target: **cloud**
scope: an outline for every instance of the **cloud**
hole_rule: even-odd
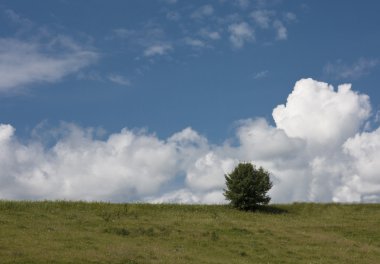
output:
[[[86,130],[70,124],[65,124],[60,129],[62,136],[53,147],[47,150],[38,141],[28,145],[23,145],[14,138],[14,129],[8,125],[0,125],[1,165],[0,179],[1,183],[0,198],[21,199],[73,199],[96,200],[131,200],[154,193],[164,183],[174,176],[176,162],[174,145],[167,144],[154,136],[145,134],[141,132],[134,132],[124,129],[120,133],[112,134],[104,141],[93,138],[92,130]]]
[[[77,72],[81,69],[95,62],[99,56],[96,52],[84,47],[65,36],[58,36],[51,39],[46,43],[35,41],[25,41],[12,38],[0,38],[0,74],[2,77],[0,80],[0,92],[14,92],[30,84],[49,82],[55,82],[70,74]]]
[[[275,11],[271,10],[261,9],[253,11],[250,15],[251,17],[258,26],[262,29],[274,29],[276,33],[276,39],[279,40],[286,40],[287,38],[287,29],[284,24],[278,17],[278,16]],[[294,13],[288,12],[283,15],[283,20],[286,22],[292,22],[296,20],[296,16]]]
[[[272,17],[274,17],[275,13],[274,11],[268,10],[256,10],[251,13],[251,16],[253,19],[260,27],[265,29],[269,27],[272,20]]]
[[[163,43],[159,43],[161,44],[154,44],[145,49],[144,54],[144,55],[148,57],[160,55],[164,55],[168,53],[171,49],[172,51],[172,46],[169,44]]]
[[[199,195],[195,194],[190,190],[186,189],[182,189],[174,191],[165,194],[157,198],[149,197],[147,200],[152,203],[174,203],[189,204],[193,204],[202,203],[202,199]]]
[[[187,38],[184,39],[185,44],[191,46],[195,48],[201,48],[206,47],[206,44],[201,40],[187,37]]]
[[[161,0],[164,2],[168,4],[175,4],[179,1],[177,0]]]
[[[127,38],[135,34],[135,31],[124,28],[115,28],[117,29],[113,29],[112,31],[115,37],[122,38]]]
[[[104,81],[102,74],[96,71],[87,71],[89,72],[80,71],[76,76],[78,80],[85,80],[96,81],[100,81],[100,82]]]
[[[298,155],[292,160],[296,166],[285,166],[287,170],[291,170],[295,181],[297,180],[299,185],[298,190],[305,190],[304,193],[294,193],[292,199],[298,199],[312,201],[331,201],[344,202],[349,200],[338,194],[342,190],[346,190],[346,196],[351,197],[352,201],[362,201],[355,193],[347,191],[349,185],[348,176],[355,173],[350,166],[353,162],[343,149],[346,142],[360,133],[366,120],[370,117],[371,109],[368,96],[352,91],[349,84],[340,85],[336,91],[332,86],[322,82],[318,82],[311,79],[304,79],[297,82],[292,93],[288,97],[286,105],[279,105],[273,111],[273,116],[277,129],[283,130],[289,138],[300,139],[304,144],[304,148],[297,151],[289,151]],[[278,176],[281,182],[287,177],[285,173],[279,172]],[[278,188],[290,191],[292,187],[279,184]],[[359,177],[359,182],[365,182],[364,178]],[[279,193],[286,193],[286,191],[279,191]]]
[[[225,184],[225,178],[220,176],[228,172],[232,171],[236,162],[234,159],[228,159],[230,158],[222,159],[216,155],[214,152],[210,151],[203,156],[197,159],[193,165],[188,168],[186,177],[187,185],[191,188],[197,190],[205,190],[222,189]]]
[[[336,79],[346,79],[350,80],[357,79],[369,74],[374,68],[378,66],[379,62],[380,61],[377,59],[361,58],[357,60],[357,61],[350,65],[346,64],[339,60],[333,63],[328,63],[324,66],[323,71],[325,75],[330,76]]]
[[[276,19],[273,23],[273,27],[275,28],[276,32],[276,38],[279,40],[286,40],[287,38],[287,30],[286,28],[281,21],[277,20]]]
[[[167,193],[162,196],[158,198],[148,198],[147,201],[153,203],[170,203],[193,204],[199,204],[197,203],[206,204],[216,204],[225,203],[224,196],[220,191],[216,191],[208,193],[195,193],[191,190],[187,189],[181,189],[171,192]]]
[[[165,33],[163,29],[159,26],[153,23],[147,23],[138,29],[120,28],[116,28],[112,30],[112,33],[109,39],[115,39],[128,40],[128,45],[136,45],[140,47],[146,47],[151,45],[157,42],[162,42],[165,38]]]
[[[208,30],[207,28],[202,28],[199,32],[199,33],[202,37],[207,38],[213,40],[219,40],[221,37],[219,32],[217,31]]]
[[[130,80],[128,79],[123,76],[116,74],[111,74],[107,76],[110,81],[120,85],[126,86],[130,86],[131,84]]]
[[[374,121],[375,123],[379,123],[380,121],[380,110],[377,110],[376,114],[374,116]]]
[[[235,0],[234,2],[236,5],[242,9],[247,9],[249,7],[250,3],[250,1],[248,0]]]
[[[370,187],[372,182],[379,182],[375,175],[377,168],[369,166],[367,162],[378,163],[376,154],[380,149],[377,144],[378,131],[362,133],[364,123],[370,116],[371,109],[368,96],[352,91],[350,85],[340,85],[336,91],[331,85],[310,79],[303,79],[297,82],[285,105],[279,105],[273,111],[275,126],[271,126],[264,119],[248,120],[240,124],[237,133],[239,144],[229,155],[236,157],[240,160],[250,160],[269,169],[272,173],[274,186],[270,193],[274,201],[280,202],[289,201],[355,202],[368,201],[379,201],[379,189],[375,186]],[[359,153],[358,149],[364,150]]]
[[[79,74],[82,69],[95,63],[98,59],[99,55],[91,46],[81,43],[66,35],[54,33],[54,29],[48,26],[41,26],[10,9],[0,10],[3,14],[6,21],[12,25],[13,34],[8,34],[8,37],[0,37],[0,93],[10,95],[14,95],[24,91],[32,85],[36,84],[56,82],[73,73]]]
[[[256,79],[262,79],[268,76],[268,72],[269,74],[268,70],[263,70],[265,71],[261,71],[254,74],[253,78]]]
[[[237,124],[235,140],[229,140],[219,145],[211,144],[206,138],[189,127],[165,139],[159,139],[155,134],[124,128],[119,132],[99,137],[97,129],[80,127],[73,124],[63,124],[52,131],[39,127],[28,141],[18,139],[12,126],[8,124],[0,124],[0,199],[59,199],[196,203],[226,203],[223,196],[224,174],[230,172],[239,161],[250,161],[269,170],[274,186],[270,192],[273,202],[315,201],[330,202],[380,202],[380,179],[378,175],[380,160],[380,128],[370,131],[363,132],[364,123],[371,117],[370,97],[352,90],[348,83],[336,87],[310,79],[301,79],[296,83],[285,104],[275,107],[273,111],[274,124],[262,118],[242,120]]]
[[[36,25],[30,20],[24,17],[23,17],[11,9],[7,9],[3,11],[5,12],[4,13],[11,23],[12,23],[19,26],[24,30],[29,30]]]
[[[347,140],[343,146],[344,151],[351,159],[352,173],[344,175],[346,184],[337,190],[334,194],[333,201],[358,202],[362,201],[369,202],[380,202],[380,178],[378,172],[380,168],[379,158],[380,156],[380,128],[379,128],[371,133],[366,132],[358,134]]]
[[[245,42],[250,42],[254,41],[254,30],[245,22],[240,22],[242,23],[237,23],[231,24],[228,28],[229,33],[230,31],[230,40],[234,47],[237,48],[241,48],[244,46]]]
[[[145,57],[149,57],[168,54],[167,53],[174,49],[167,39],[164,29],[160,26],[152,22],[146,22],[142,27],[138,29],[120,28],[113,29],[111,34],[107,39],[112,40],[117,39],[123,41],[127,48],[133,51],[142,52]]]
[[[286,12],[284,15],[284,17],[285,21],[290,22],[296,21],[297,19],[297,18],[296,14],[295,14],[291,12]]]
[[[371,109],[368,96],[359,94],[351,90],[351,84],[346,84],[340,85],[336,92],[332,86],[322,82],[318,82],[311,79],[303,79],[296,83],[293,91],[288,97],[286,105],[279,105],[273,111],[273,117],[278,128],[282,129],[290,136],[305,139],[311,146],[334,147],[341,145],[346,139],[354,135],[358,132],[370,115]]]
[[[196,19],[201,19],[205,17],[211,16],[214,12],[214,8],[210,5],[206,5],[202,6],[197,9],[191,14],[191,18]]]

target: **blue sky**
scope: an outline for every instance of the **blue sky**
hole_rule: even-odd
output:
[[[136,186],[129,191],[134,195],[122,195],[123,191],[110,187],[108,192],[100,195],[97,191],[101,183],[93,182],[93,191],[82,195],[73,195],[75,188],[64,191],[58,196],[53,195],[55,188],[51,182],[33,182],[33,187],[16,183],[3,190],[2,197],[39,199],[44,198],[100,199],[120,201],[129,200],[207,202],[220,201],[223,176],[237,160],[249,160],[272,169],[275,182],[280,186],[273,194],[276,201],[286,202],[298,200],[317,201],[357,201],[378,199],[380,190],[370,191],[350,186],[356,181],[350,178],[340,168],[332,180],[334,187],[324,195],[314,196],[313,191],[321,180],[313,165],[324,159],[338,158],[342,168],[347,155],[359,162],[355,174],[377,183],[380,179],[360,173],[361,156],[354,151],[365,148],[354,140],[376,142],[372,137],[379,125],[380,96],[379,91],[380,3],[376,1],[293,1],[270,0],[202,1],[161,0],[151,1],[4,1],[0,2],[0,121],[3,125],[5,138],[12,138],[15,145],[2,155],[14,154],[15,158],[7,163],[3,178],[15,175],[12,182],[41,175],[75,186],[75,180],[66,178],[60,168],[65,164],[57,148],[64,145],[69,153],[85,155],[75,147],[86,141],[88,145],[108,144],[111,137],[131,135],[138,143],[146,137],[161,146],[177,149],[184,145],[188,146],[181,155],[191,155],[191,159],[182,164],[178,159],[169,171],[142,162],[148,182],[155,170],[162,169],[162,176],[152,188],[142,191]],[[290,158],[285,155],[280,162],[274,162],[285,146],[297,146],[298,158],[309,152],[310,157],[284,169],[288,171],[294,170],[310,179],[302,184],[303,193],[281,197],[288,183],[297,180],[282,174],[282,162]],[[276,135],[269,143],[286,136],[286,143],[281,141],[273,147],[276,151],[267,153],[244,136],[265,129],[264,135]],[[306,90],[320,89],[322,101],[314,106],[317,114],[301,105],[312,92],[299,102],[294,84],[298,82]],[[312,137],[305,127],[316,123],[324,125],[319,132],[330,134],[325,138],[319,134]],[[199,182],[191,180],[195,171],[202,171],[203,162],[211,171]],[[41,155],[39,160],[25,160],[18,156],[17,148],[30,150],[27,155]],[[351,83],[350,98],[338,92],[338,84]],[[115,185],[133,180],[134,176],[121,173]],[[20,173],[9,162],[20,168],[33,168],[37,174]],[[286,113],[278,113],[276,120],[273,110],[287,102]],[[286,121],[297,115],[306,115],[304,123]],[[202,186],[218,173],[221,175],[210,188]],[[315,142],[336,147],[333,151],[317,148]],[[338,132],[326,125],[339,124],[340,120],[345,120]],[[101,169],[112,177],[115,164]],[[123,170],[138,174],[132,167],[119,164]],[[327,99],[334,98],[330,103],[337,108],[323,108]],[[252,151],[262,154],[244,154],[247,147],[252,145]],[[335,87],[334,93],[324,97],[329,92],[328,83]],[[78,170],[74,172],[91,175],[92,169],[85,172]],[[45,195],[36,195],[42,188],[47,190]],[[127,163],[131,156],[120,157]],[[57,158],[54,162],[48,159],[49,155]],[[91,164],[96,159],[82,160]],[[312,82],[300,81],[312,77]],[[306,145],[305,149],[298,149],[299,145]],[[113,155],[103,154],[111,160]]]

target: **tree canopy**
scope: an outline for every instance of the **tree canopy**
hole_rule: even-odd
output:
[[[226,187],[224,194],[227,200],[229,200],[232,206],[242,210],[250,210],[255,209],[257,206],[269,204],[271,198],[266,193],[272,188],[272,183],[270,180],[270,173],[262,167],[256,168],[256,166],[250,163],[239,163],[231,173],[225,175],[226,183]]]

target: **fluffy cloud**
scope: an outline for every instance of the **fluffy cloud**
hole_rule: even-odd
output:
[[[358,132],[360,128],[369,117],[371,110],[368,95],[361,95],[351,90],[351,84],[339,85],[337,91],[330,85],[310,79],[304,79],[297,82],[292,92],[288,97],[286,105],[280,105],[275,108],[273,112],[273,117],[278,128],[283,129],[290,137],[298,137],[306,140],[313,147],[335,147],[339,146],[348,138]]]
[[[103,141],[95,139],[91,130],[82,129],[76,126],[67,124],[61,127],[62,136],[53,147],[46,149],[39,142],[23,145],[14,138],[14,129],[8,125],[1,125],[0,130],[1,159],[0,165],[2,169],[0,173],[1,185],[0,198],[53,199],[116,200],[133,200],[156,192],[160,186],[174,176],[176,164],[176,153],[175,146],[164,142],[151,135],[138,132],[134,132],[124,129],[119,133],[113,134]]]
[[[277,106],[273,111],[274,125],[261,118],[240,121],[236,133],[236,143],[232,145],[230,140],[220,145],[213,145],[191,128],[187,128],[165,139],[160,139],[156,136],[145,132],[126,129],[103,138],[97,138],[95,129],[84,129],[72,124],[64,124],[52,134],[55,143],[47,145],[43,143],[48,133],[43,133],[38,137],[33,137],[27,142],[18,140],[13,126],[4,124],[0,126],[0,199],[69,199],[123,201],[173,202],[184,203],[223,203],[224,174],[229,173],[239,161],[250,161],[269,170],[274,184],[270,194],[274,202],[308,201],[363,202],[380,201],[380,179],[378,175],[380,160],[380,128],[373,131],[363,132],[363,127],[371,112],[369,97],[352,90],[350,85],[344,84],[335,89],[330,85],[310,79],[302,79],[296,83],[285,104]]]
[[[378,129],[370,133],[367,132],[358,134],[354,137],[347,140],[343,146],[344,151],[351,159],[352,172],[346,175],[344,175],[346,184],[344,185],[335,192],[334,200],[339,201],[358,202],[363,200],[366,201],[380,201],[380,178],[378,172],[380,169],[380,164],[379,160],[380,154],[380,127]]]
[[[204,190],[221,189],[224,187],[224,183],[225,179],[220,176],[232,171],[232,170],[236,162],[232,159],[222,159],[212,152],[210,152],[196,160],[194,164],[188,168],[187,172],[186,181],[188,186],[193,189],[198,190]]]
[[[79,45],[69,38],[64,36],[59,36],[49,40],[48,44],[44,44],[34,41],[24,41],[13,38],[0,38],[0,76],[2,76],[0,80],[0,92],[14,92],[29,84],[44,82],[52,82],[57,81],[70,74],[76,72],[85,67],[95,62],[98,57],[97,53]]]
[[[241,48],[244,46],[245,42],[249,42],[254,40],[254,30],[245,22],[240,22],[242,23],[237,23],[231,24],[228,28],[229,33],[230,31],[230,40],[234,47],[237,48]]]

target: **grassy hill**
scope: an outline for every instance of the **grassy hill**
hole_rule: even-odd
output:
[[[226,206],[123,204],[72,202],[22,202],[0,201],[0,263],[231,263],[380,263],[380,205],[299,204],[281,205],[259,212],[241,212]]]

